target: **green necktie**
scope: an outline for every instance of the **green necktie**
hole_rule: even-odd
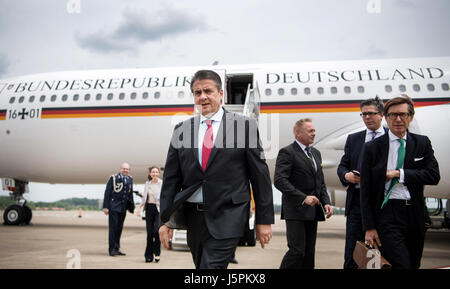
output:
[[[396,169],[398,170],[402,168],[404,163],[405,155],[406,149],[405,151],[405,146],[404,139],[400,138],[398,139],[396,139],[400,142],[400,146],[398,150],[397,166]],[[399,182],[399,179],[397,178],[393,178],[395,179],[392,179],[390,186],[382,204],[381,208],[383,208],[386,204],[388,202],[389,198],[394,186]]]

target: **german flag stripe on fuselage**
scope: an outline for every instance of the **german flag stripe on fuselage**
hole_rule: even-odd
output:
[[[124,117],[139,116],[172,115],[180,113],[187,113],[189,114],[193,112],[193,107],[192,103],[187,105],[169,105],[147,106],[113,106],[91,107],[77,107],[55,108],[43,108],[42,111],[41,118],[77,118],[100,117]]]
[[[83,107],[68,107],[42,108],[41,118],[45,119],[54,118],[80,118],[103,117],[121,117],[144,116],[164,116],[173,115],[181,113],[188,114],[193,114],[194,109],[192,104],[182,104],[178,105],[123,106],[105,106]],[[315,101],[293,102],[265,102],[261,103],[260,110],[261,113],[313,113],[336,112],[345,112],[360,111],[359,105],[362,100],[341,100],[339,101]],[[445,104],[450,102],[450,98],[444,97],[442,98],[427,98],[413,99],[416,107]],[[0,120],[5,120],[7,115],[7,110],[0,110]]]
[[[343,112],[360,111],[360,104],[362,100],[350,100],[348,101],[317,101],[295,102],[269,102],[261,103],[260,112],[263,113],[309,113],[332,112]],[[416,108],[417,107],[445,104],[450,102],[450,98],[422,98],[420,99],[413,99]]]

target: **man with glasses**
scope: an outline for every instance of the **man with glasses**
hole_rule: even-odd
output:
[[[344,260],[344,269],[357,269],[357,266],[353,259],[352,255],[355,247],[356,241],[364,241],[364,233],[362,229],[362,225],[360,203],[360,156],[364,143],[372,140],[385,134],[386,129],[382,127],[383,111],[384,106],[382,100],[377,97],[361,101],[360,106],[362,119],[367,129],[348,135],[344,150],[344,154],[338,167],[337,172],[339,178],[342,184],[347,187],[345,211],[346,221],[346,236]]]
[[[383,256],[391,263],[393,268],[419,268],[424,245],[425,231],[424,197],[423,195],[424,185],[437,185],[440,179],[439,166],[434,154],[430,140],[425,136],[412,133],[408,131],[409,124],[413,121],[414,113],[414,104],[408,96],[403,94],[390,100],[385,104],[384,113],[389,129],[388,133],[383,136],[365,144],[363,150],[361,168],[361,210],[363,227],[366,242],[378,246]]]

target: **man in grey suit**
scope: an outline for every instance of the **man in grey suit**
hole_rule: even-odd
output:
[[[196,73],[191,81],[191,88],[194,98],[195,108],[201,114],[178,124],[175,128],[167,156],[161,194],[161,204],[160,208],[162,225],[159,231],[161,241],[167,250],[174,229],[181,223],[187,228],[187,239],[196,268],[204,269],[215,268],[227,268],[249,217],[251,196],[252,189],[256,208],[256,234],[262,247],[270,241],[272,234],[271,225],[274,221],[272,192],[268,168],[265,161],[255,120],[229,112],[222,108],[223,91],[220,76],[212,70],[201,70]]]
[[[331,217],[333,212],[324,181],[324,177],[321,165],[322,161],[320,152],[316,149],[310,146],[314,142],[315,134],[315,129],[311,119],[307,118],[296,122],[294,129],[295,141],[291,144],[281,149],[277,157],[274,180],[275,187],[282,192],[282,207],[281,218],[286,220],[286,231],[289,250],[285,255],[279,269],[313,269],[315,264],[315,247],[317,232],[317,222],[325,220],[325,213],[327,218]]]

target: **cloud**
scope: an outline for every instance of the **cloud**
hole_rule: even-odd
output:
[[[7,71],[8,68],[10,64],[10,62],[6,54],[0,53],[0,76],[4,75]]]
[[[114,31],[110,32],[101,31],[88,35],[75,34],[76,43],[81,47],[91,51],[103,53],[114,52],[135,51],[139,46],[147,42],[156,41],[169,37],[173,37],[194,31],[204,31],[208,30],[208,25],[204,22],[203,17],[194,17],[180,10],[175,9],[171,7],[165,7],[164,9],[152,14],[142,11],[137,12],[128,10],[123,13],[124,19]]]

